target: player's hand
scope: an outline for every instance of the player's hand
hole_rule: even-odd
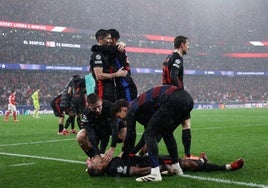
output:
[[[120,77],[125,77],[127,75],[128,71],[127,70],[123,70],[124,68],[125,67],[121,67],[117,72],[117,76]]]
[[[169,175],[175,175],[176,173],[175,174],[175,169],[170,165],[166,164],[166,168],[168,173],[166,174]]]
[[[105,152],[103,159],[105,162],[110,162],[112,159],[114,154],[115,148],[111,148],[113,147],[109,148],[109,150]]]
[[[118,42],[117,45],[118,49],[120,52],[124,52],[126,45],[126,44],[122,42]]]
[[[122,152],[117,156],[121,158],[124,157],[124,152]]]

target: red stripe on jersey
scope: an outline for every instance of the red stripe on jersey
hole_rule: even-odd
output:
[[[161,87],[160,85],[159,87],[155,87],[152,92],[152,96],[155,97],[160,95]]]
[[[103,98],[103,89],[104,87],[101,80],[98,80],[97,83],[97,91],[98,95],[102,100]]]

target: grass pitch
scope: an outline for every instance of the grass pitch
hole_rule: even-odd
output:
[[[0,121],[0,184],[2,188],[17,187],[40,187],[76,187],[92,187],[96,188],[111,187],[123,188],[138,187],[177,187],[184,188],[192,187],[205,188],[223,187],[227,188],[232,187],[268,187],[268,108],[260,109],[236,109],[214,110],[194,110],[192,113],[192,144],[191,149],[192,153],[197,155],[202,151],[206,152],[211,162],[218,164],[225,164],[242,157],[245,161],[245,166],[241,169],[237,171],[201,172],[184,172],[186,177],[178,177],[174,176],[170,177],[164,176],[162,182],[140,183],[135,182],[135,177],[122,178],[104,177],[93,178],[88,176],[85,172],[86,167],[85,164],[86,156],[79,147],[75,139],[75,135],[61,136],[57,135],[58,124],[57,123],[57,118],[52,115],[44,115],[39,119],[34,119],[30,116],[22,115],[17,118],[21,121],[17,123],[11,121],[7,123]],[[179,127],[174,133],[177,139],[179,154],[183,154],[183,148],[181,142],[181,128]],[[168,154],[162,141],[159,145],[161,154]],[[141,133],[143,129],[141,125],[137,125],[138,132]],[[121,145],[117,145],[117,153],[119,153]]]

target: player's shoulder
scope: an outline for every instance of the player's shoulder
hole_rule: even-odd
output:
[[[111,108],[111,107],[113,103],[114,102],[112,102],[108,100],[103,100],[103,104],[102,104],[104,108]]]
[[[86,116],[88,116],[92,113],[89,108],[85,108],[82,113]]]

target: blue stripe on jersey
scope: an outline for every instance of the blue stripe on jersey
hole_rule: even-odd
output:
[[[162,86],[158,86],[149,90],[146,92],[142,94],[137,98],[130,103],[129,107],[134,110],[136,111],[138,107],[142,105],[147,102],[151,101],[151,100],[161,96],[161,95],[165,94],[169,95],[173,93],[176,90],[178,90],[178,87],[170,85],[164,85]]]

